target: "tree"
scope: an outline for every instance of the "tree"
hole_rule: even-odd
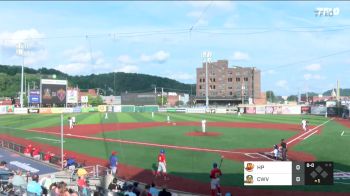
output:
[[[295,95],[291,95],[287,97],[287,101],[297,101],[298,99],[299,98]]]
[[[276,99],[275,95],[273,91],[266,91],[266,100],[269,102],[273,103],[277,100]]]
[[[97,97],[89,96],[88,97],[88,104],[94,106],[102,105],[103,104],[103,100],[101,96],[95,96]]]
[[[157,104],[161,106],[162,104],[162,97],[163,97],[163,105],[166,105],[167,103],[167,97],[165,96],[161,96],[157,96]]]

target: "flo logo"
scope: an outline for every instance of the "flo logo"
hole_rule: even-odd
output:
[[[336,16],[340,14],[340,9],[338,8],[316,8],[314,12],[316,17],[328,16],[329,17]]]

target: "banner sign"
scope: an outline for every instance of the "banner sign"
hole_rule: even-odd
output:
[[[60,105],[66,104],[66,94],[67,81],[65,80],[50,80],[42,79],[41,82],[41,103],[44,104],[62,104]]]
[[[256,109],[256,114],[265,114],[265,106],[257,106]]]
[[[204,108],[187,108],[186,111],[186,113],[206,113],[206,109]]]
[[[82,108],[80,107],[74,107],[73,109],[73,113],[81,113],[82,112]]]
[[[14,108],[14,114],[27,114],[28,113],[28,109],[26,108]]]
[[[40,114],[51,114],[52,113],[51,108],[40,108],[39,110]]]
[[[121,105],[114,105],[113,108],[113,112],[121,112]]]
[[[67,90],[67,103],[78,103],[78,91],[76,90]]]
[[[299,106],[282,106],[282,114],[301,114],[301,107]]]
[[[311,114],[318,115],[325,115],[327,111],[327,107],[323,106],[312,106],[311,109]]]
[[[249,114],[256,114],[256,108],[254,107],[246,107],[246,113]]]
[[[106,105],[99,105],[98,108],[98,112],[106,112],[107,110],[106,109]]]
[[[29,103],[32,104],[39,104],[40,102],[40,90],[30,90],[29,93]]]
[[[301,113],[304,114],[309,114],[311,109],[309,106],[301,106]]]
[[[36,108],[37,109],[33,108],[32,109],[28,109],[28,113],[40,113],[40,109]]]
[[[88,103],[88,96],[81,96],[80,99],[81,103]]]
[[[6,114],[7,112],[7,106],[1,106],[0,104],[0,114]]]

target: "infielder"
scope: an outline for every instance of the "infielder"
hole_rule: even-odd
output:
[[[76,124],[76,119],[74,115],[72,118],[71,116],[73,125],[74,127]]]
[[[301,122],[302,128],[304,131],[307,131],[307,122],[304,118]]]
[[[219,178],[222,174],[221,170],[217,167],[217,163],[214,163],[213,166],[213,168],[210,173],[211,183],[211,196],[215,196],[217,195],[221,196],[220,179],[221,178]]]
[[[158,168],[156,173],[156,177],[160,175],[161,173],[164,177],[164,181],[165,180],[169,179],[167,178],[166,167],[166,158],[164,149],[163,149],[161,150],[160,151],[160,152],[158,156]]]
[[[201,123],[202,121],[202,132],[205,133],[206,131],[206,120],[202,120]]]
[[[154,112],[151,113],[152,117],[153,119],[154,117]]]
[[[105,119],[108,119],[108,112],[106,112],[105,115]]]
[[[170,116],[167,116],[167,122],[170,123]]]
[[[69,125],[69,129],[72,129],[73,127],[73,122],[72,117],[69,117],[68,120]]]

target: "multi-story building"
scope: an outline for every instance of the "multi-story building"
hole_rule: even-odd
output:
[[[261,94],[261,80],[260,71],[254,67],[238,67],[240,66],[228,67],[228,60],[219,60],[215,62],[208,63],[208,92],[209,100],[210,104],[235,104],[245,102],[243,103],[248,103],[249,98],[254,101],[256,99],[260,98]],[[197,68],[196,95],[196,102],[205,103],[206,89],[206,63],[203,63],[203,67]]]

